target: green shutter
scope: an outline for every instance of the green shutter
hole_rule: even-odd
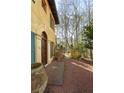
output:
[[[52,16],[50,14],[50,26],[52,29]]]
[[[35,63],[35,33],[33,32],[31,32],[31,64]]]
[[[53,42],[50,42],[50,57],[53,57],[54,55],[54,46]]]

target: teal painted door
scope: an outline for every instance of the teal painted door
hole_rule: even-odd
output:
[[[35,63],[35,33],[33,32],[31,32],[31,64]]]

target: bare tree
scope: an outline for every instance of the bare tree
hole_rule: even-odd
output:
[[[60,22],[59,29],[56,31],[58,38],[61,38],[63,42],[63,44],[66,48],[70,48],[71,45],[75,46],[79,45],[77,44],[81,42],[81,41],[80,37],[82,36],[81,33],[83,33],[84,26],[92,19],[92,0],[61,0],[58,5],[59,7],[58,6],[58,11]]]

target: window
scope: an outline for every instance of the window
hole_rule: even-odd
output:
[[[54,23],[51,13],[50,16],[50,26],[54,31]]]
[[[53,57],[54,55],[54,43],[52,42],[50,42],[50,57]]]
[[[42,0],[42,6],[45,12],[46,12],[46,8],[47,8],[45,0]]]
[[[33,0],[32,1],[35,5],[35,0]]]
[[[52,16],[50,14],[50,26],[52,29]]]

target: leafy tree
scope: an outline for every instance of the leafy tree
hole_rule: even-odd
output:
[[[84,27],[84,35],[83,33],[84,38],[85,39],[83,39],[85,43],[85,47],[89,49],[93,49],[93,23],[91,21],[90,24]]]
[[[93,21],[91,21],[88,25],[84,27],[83,39],[84,43],[84,47],[90,49],[90,56],[92,60],[93,58],[92,52],[93,48]]]

